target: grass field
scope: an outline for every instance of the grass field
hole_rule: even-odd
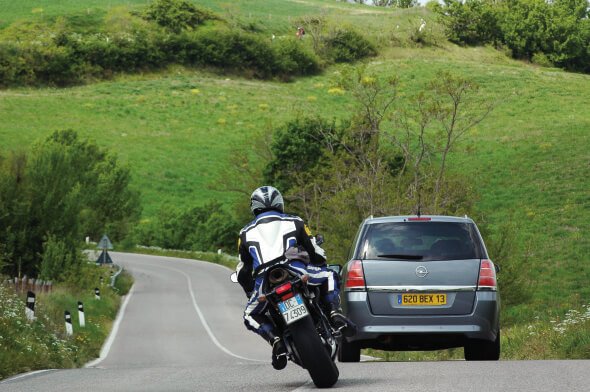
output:
[[[521,260],[519,273],[530,297],[525,304],[505,309],[505,320],[518,321],[538,319],[546,323],[588,303],[590,288],[588,284],[590,244],[585,235],[590,231],[590,136],[590,76],[537,67],[508,59],[503,53],[490,48],[461,48],[447,44],[421,49],[406,45],[383,47],[380,56],[369,63],[368,68],[382,75],[395,73],[400,77],[404,93],[410,95],[440,70],[448,70],[472,78],[480,84],[483,93],[497,105],[490,116],[465,139],[451,160],[452,170],[470,177],[480,194],[476,206],[480,224],[496,234],[509,224],[513,226],[514,258]],[[313,113],[338,119],[346,118],[353,108],[350,96],[329,94],[338,67],[331,67],[319,76],[298,79],[291,83],[249,80],[229,75],[173,67],[162,73],[118,76],[115,80],[65,89],[14,89],[0,91],[0,153],[24,148],[56,129],[71,128],[115,151],[133,168],[134,183],[142,192],[144,217],[148,218],[170,203],[182,206],[200,205],[212,199],[230,202],[238,196],[207,189],[209,185],[224,171],[234,147],[248,148],[255,130],[271,130],[297,115]],[[423,15],[429,22],[433,19],[425,10],[386,11],[329,1],[285,1],[255,0],[222,4],[212,1],[201,1],[227,17],[236,15],[245,20],[252,19],[266,30],[288,34],[293,20],[304,14],[323,13],[329,17],[372,28],[372,36],[383,45],[399,30],[406,31]],[[0,0],[1,24],[21,18],[32,18],[95,9],[104,10],[116,5],[146,3],[141,1],[84,1],[84,7],[73,1],[55,2],[11,2]],[[43,12],[31,13],[34,7],[43,7]]]

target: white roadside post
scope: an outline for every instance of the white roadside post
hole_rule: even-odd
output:
[[[25,310],[27,319],[31,322],[35,320],[35,316],[34,314],[36,297],[34,292],[28,290],[27,295],[26,306]]]
[[[95,298],[96,300],[100,300],[101,299],[100,296],[100,290],[99,288],[95,288]]]
[[[72,336],[73,334],[73,328],[71,319],[71,315],[69,311],[65,311],[64,313],[65,317],[65,323],[66,333],[68,336]]]
[[[79,326],[82,328],[86,327],[85,326],[85,318],[83,306],[83,303],[79,301],[78,304],[79,322]]]

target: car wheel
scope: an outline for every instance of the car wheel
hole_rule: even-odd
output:
[[[482,340],[474,339],[470,340],[465,344],[464,349],[464,354],[465,360],[472,361],[498,360],[500,356],[500,331],[498,331],[495,341]]]
[[[339,347],[338,354],[338,358],[339,362],[360,362],[360,353],[361,349],[359,343],[355,342],[349,342],[344,338],[342,338]]]

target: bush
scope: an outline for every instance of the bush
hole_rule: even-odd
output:
[[[375,46],[361,34],[353,30],[347,29],[337,29],[326,41],[326,48],[329,58],[333,61],[338,63],[347,62],[353,62],[366,57],[375,56],[377,53]]]
[[[204,20],[216,17],[200,11],[189,3],[177,0],[162,0],[152,4],[148,11],[151,18],[165,27],[148,22],[120,9],[112,10],[106,17],[99,31],[79,33],[61,19],[53,23],[17,23],[0,32],[0,87],[31,85],[69,86],[96,78],[108,78],[120,72],[133,72],[158,69],[174,62],[192,66],[208,66],[253,77],[288,79],[294,75],[306,75],[316,73],[321,69],[320,60],[301,43],[294,40],[278,40],[273,43],[267,38],[260,35],[239,30],[216,28],[196,32],[193,28]]]
[[[489,0],[467,0],[464,2],[457,0],[444,0],[444,5],[437,4],[433,6],[434,10],[441,16],[441,22],[445,26],[448,39],[452,42],[460,44],[473,45],[478,45],[488,43],[496,43],[500,41],[502,36],[499,25],[499,19],[501,15],[498,8]]]
[[[457,0],[444,0],[444,5],[435,6],[436,11],[440,16],[448,37],[452,42],[469,45],[493,44],[497,46],[504,45],[510,49],[514,58],[539,61],[544,64],[554,64],[569,70],[590,72],[590,62],[590,11],[587,0],[558,0],[550,2],[543,0],[529,0],[498,2],[491,0],[468,0],[463,3]]]
[[[281,128],[277,129],[273,135],[272,145],[273,157],[264,170],[264,182],[273,184],[284,193],[288,192],[295,184],[293,179],[298,175],[313,171],[326,153],[326,146],[331,142],[336,142],[328,135],[338,135],[340,132],[334,123],[320,118],[304,118],[291,121]]]
[[[276,41],[274,48],[277,60],[277,69],[280,70],[280,74],[288,76],[295,75],[309,75],[318,73],[321,69],[320,60],[312,51],[306,48],[297,40],[293,38]]]
[[[193,28],[204,20],[216,18],[206,12],[188,11],[186,7],[194,7],[190,3],[174,0],[163,0],[153,4],[147,13],[152,16],[147,18],[163,24],[164,28],[136,17],[120,9],[112,10],[106,17],[99,31],[78,33],[63,19],[50,24],[40,22],[35,24],[18,23],[0,32],[0,87],[24,85],[39,85],[66,86],[90,80],[97,77],[108,78],[120,72],[131,72],[158,69],[172,63],[178,63],[193,66],[208,66],[257,78],[268,78],[277,77],[287,80],[296,75],[309,75],[320,71],[321,63],[318,57],[301,43],[293,39],[279,40],[274,42],[260,35],[239,30],[216,28],[197,32]],[[355,58],[366,55],[360,52],[362,43],[357,47],[340,43],[342,39],[353,39],[338,35],[333,41],[336,59]]]
[[[183,58],[183,62],[188,65],[200,65],[217,67],[228,71],[237,72],[259,78],[269,78],[275,76],[286,78],[295,75],[304,75],[316,73],[320,70],[319,60],[315,55],[294,40],[286,40],[273,46],[270,41],[255,34],[237,31],[215,29],[198,33],[185,33],[179,36],[167,39],[165,43],[166,53],[176,53],[177,60]]]
[[[554,65],[544,53],[542,53],[538,52],[533,55],[531,61],[535,64],[544,67],[553,67]]]
[[[223,209],[221,204],[217,202],[212,202],[200,207],[194,207],[188,210],[172,209],[168,208],[162,209],[154,220],[140,226],[134,234],[139,244],[147,246],[154,246],[169,249],[204,251],[216,251],[221,248],[226,251],[234,251],[240,226],[230,214]]]
[[[196,6],[190,2],[183,0],[156,0],[150,4],[145,12],[144,16],[147,20],[154,21],[161,26],[175,33],[179,33],[183,30],[192,29],[202,24],[207,20],[219,19],[212,12],[203,9]]]
[[[57,239],[54,235],[50,235],[46,242],[43,245],[43,252],[39,278],[46,281],[59,281],[63,279],[64,274],[78,264],[79,264],[79,255],[74,246],[73,250],[65,244],[65,241]]]

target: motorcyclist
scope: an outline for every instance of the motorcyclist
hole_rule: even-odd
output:
[[[281,263],[302,275],[306,273],[309,277],[308,284],[320,286],[323,302],[330,310],[330,319],[333,325],[347,334],[354,334],[354,325],[341,313],[339,297],[338,277],[335,272],[326,267],[325,251],[317,244],[308,227],[300,217],[284,213],[284,204],[282,196],[278,190],[270,185],[258,188],[252,193],[250,207],[255,219],[241,230],[238,243],[240,261],[236,269],[237,279],[249,298],[244,314],[244,323],[248,329],[260,335],[272,345],[272,366],[278,370],[283,369],[287,364],[286,350],[272,323],[265,314],[267,302],[259,302],[259,292],[263,282],[263,271],[277,263]],[[299,260],[289,260],[285,255],[287,249],[291,255],[300,255]],[[307,254],[309,264],[304,263]]]

